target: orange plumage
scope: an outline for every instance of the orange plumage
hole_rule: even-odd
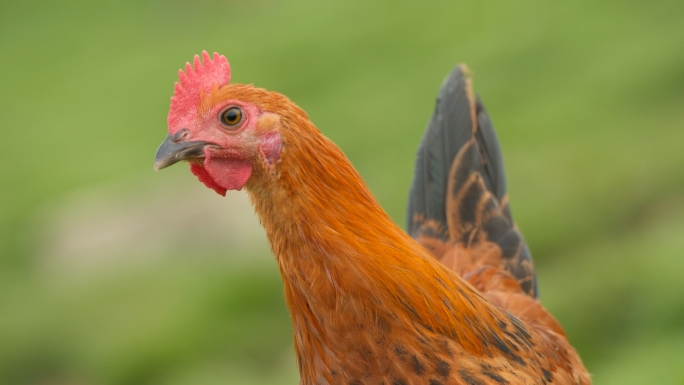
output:
[[[157,153],[156,168],[161,168],[183,159],[190,161],[194,172],[204,183],[221,193],[228,189],[245,187],[270,240],[283,279],[286,299],[292,318],[301,384],[563,384],[590,384],[590,379],[576,352],[569,344],[560,326],[536,299],[536,283],[529,253],[512,221],[503,186],[493,186],[491,164],[485,169],[487,150],[499,156],[497,144],[479,134],[479,112],[469,82],[459,67],[450,77],[456,86],[457,115],[469,114],[470,124],[456,150],[443,169],[436,185],[429,185],[430,174],[421,169],[420,157],[409,208],[411,237],[400,229],[381,208],[343,153],[312,124],[305,112],[283,95],[247,85],[216,82],[218,69],[204,53],[204,69],[196,58],[194,71],[202,86],[188,85],[182,94],[197,93],[188,104],[169,114],[181,125],[169,126],[169,136]],[[241,121],[234,125],[224,117],[229,109],[240,112]],[[436,206],[430,189],[445,196]],[[425,139],[420,151],[426,152],[431,141]],[[183,112],[193,114],[193,119],[182,119]],[[214,54],[214,62],[226,59]]]

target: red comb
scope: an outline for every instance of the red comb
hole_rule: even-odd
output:
[[[202,53],[203,64],[200,60],[199,55],[195,55],[193,63],[194,67],[190,63],[186,63],[185,71],[179,69],[179,82],[175,83],[174,95],[171,99],[171,105],[168,117],[168,121],[169,129],[179,130],[178,123],[190,123],[186,120],[194,120],[198,103],[200,92],[209,93],[215,85],[220,87],[229,83],[231,75],[230,66],[225,56],[214,53],[213,60],[205,50]]]

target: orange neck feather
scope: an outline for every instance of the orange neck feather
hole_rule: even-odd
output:
[[[476,290],[438,263],[416,242],[395,225],[379,205],[343,153],[316,129],[302,110],[291,104],[286,114],[281,114],[283,149],[277,175],[259,171],[246,186],[261,221],[266,230],[283,277],[286,299],[292,315],[296,348],[302,374],[316,370],[302,370],[312,365],[314,369],[329,368],[335,358],[331,345],[345,319],[362,319],[366,317],[387,318],[395,330],[420,330],[445,336],[457,342],[469,353],[479,355],[486,354],[493,344],[482,343],[491,340],[496,319],[504,316],[484,300]]]

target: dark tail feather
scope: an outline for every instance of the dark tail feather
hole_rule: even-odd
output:
[[[479,97],[477,97],[476,105],[477,123],[477,128],[475,134],[478,146],[482,155],[485,160],[482,164],[482,172],[486,184],[489,191],[493,193],[500,203],[506,194],[506,182],[502,156],[498,140],[491,121]],[[511,219],[510,212],[506,216]]]
[[[425,132],[417,154],[415,171],[409,197],[407,221],[409,234],[414,238],[433,239],[448,243],[464,242],[468,246],[482,234],[490,241],[498,244],[502,251],[502,266],[516,278],[525,292],[533,296],[537,295],[536,277],[530,254],[521,233],[514,225],[510,212],[506,190],[505,176],[500,148],[493,126],[481,101],[474,95],[465,65],[458,65],[442,84],[433,115]]]
[[[467,95],[470,91],[465,73],[465,66],[460,65],[456,67],[444,82],[436,102],[435,110],[423,137],[417,153],[415,173],[414,178],[410,191],[408,207],[408,231],[414,237],[425,222],[429,222],[434,225],[435,236],[447,241],[448,235],[446,224],[446,193],[449,171],[453,159],[464,144],[471,138],[474,127],[472,109],[472,99]]]

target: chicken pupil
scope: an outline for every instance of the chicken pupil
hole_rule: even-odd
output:
[[[234,124],[238,122],[240,118],[240,113],[238,109],[236,108],[230,108],[224,115],[224,120],[225,122],[230,124]]]

